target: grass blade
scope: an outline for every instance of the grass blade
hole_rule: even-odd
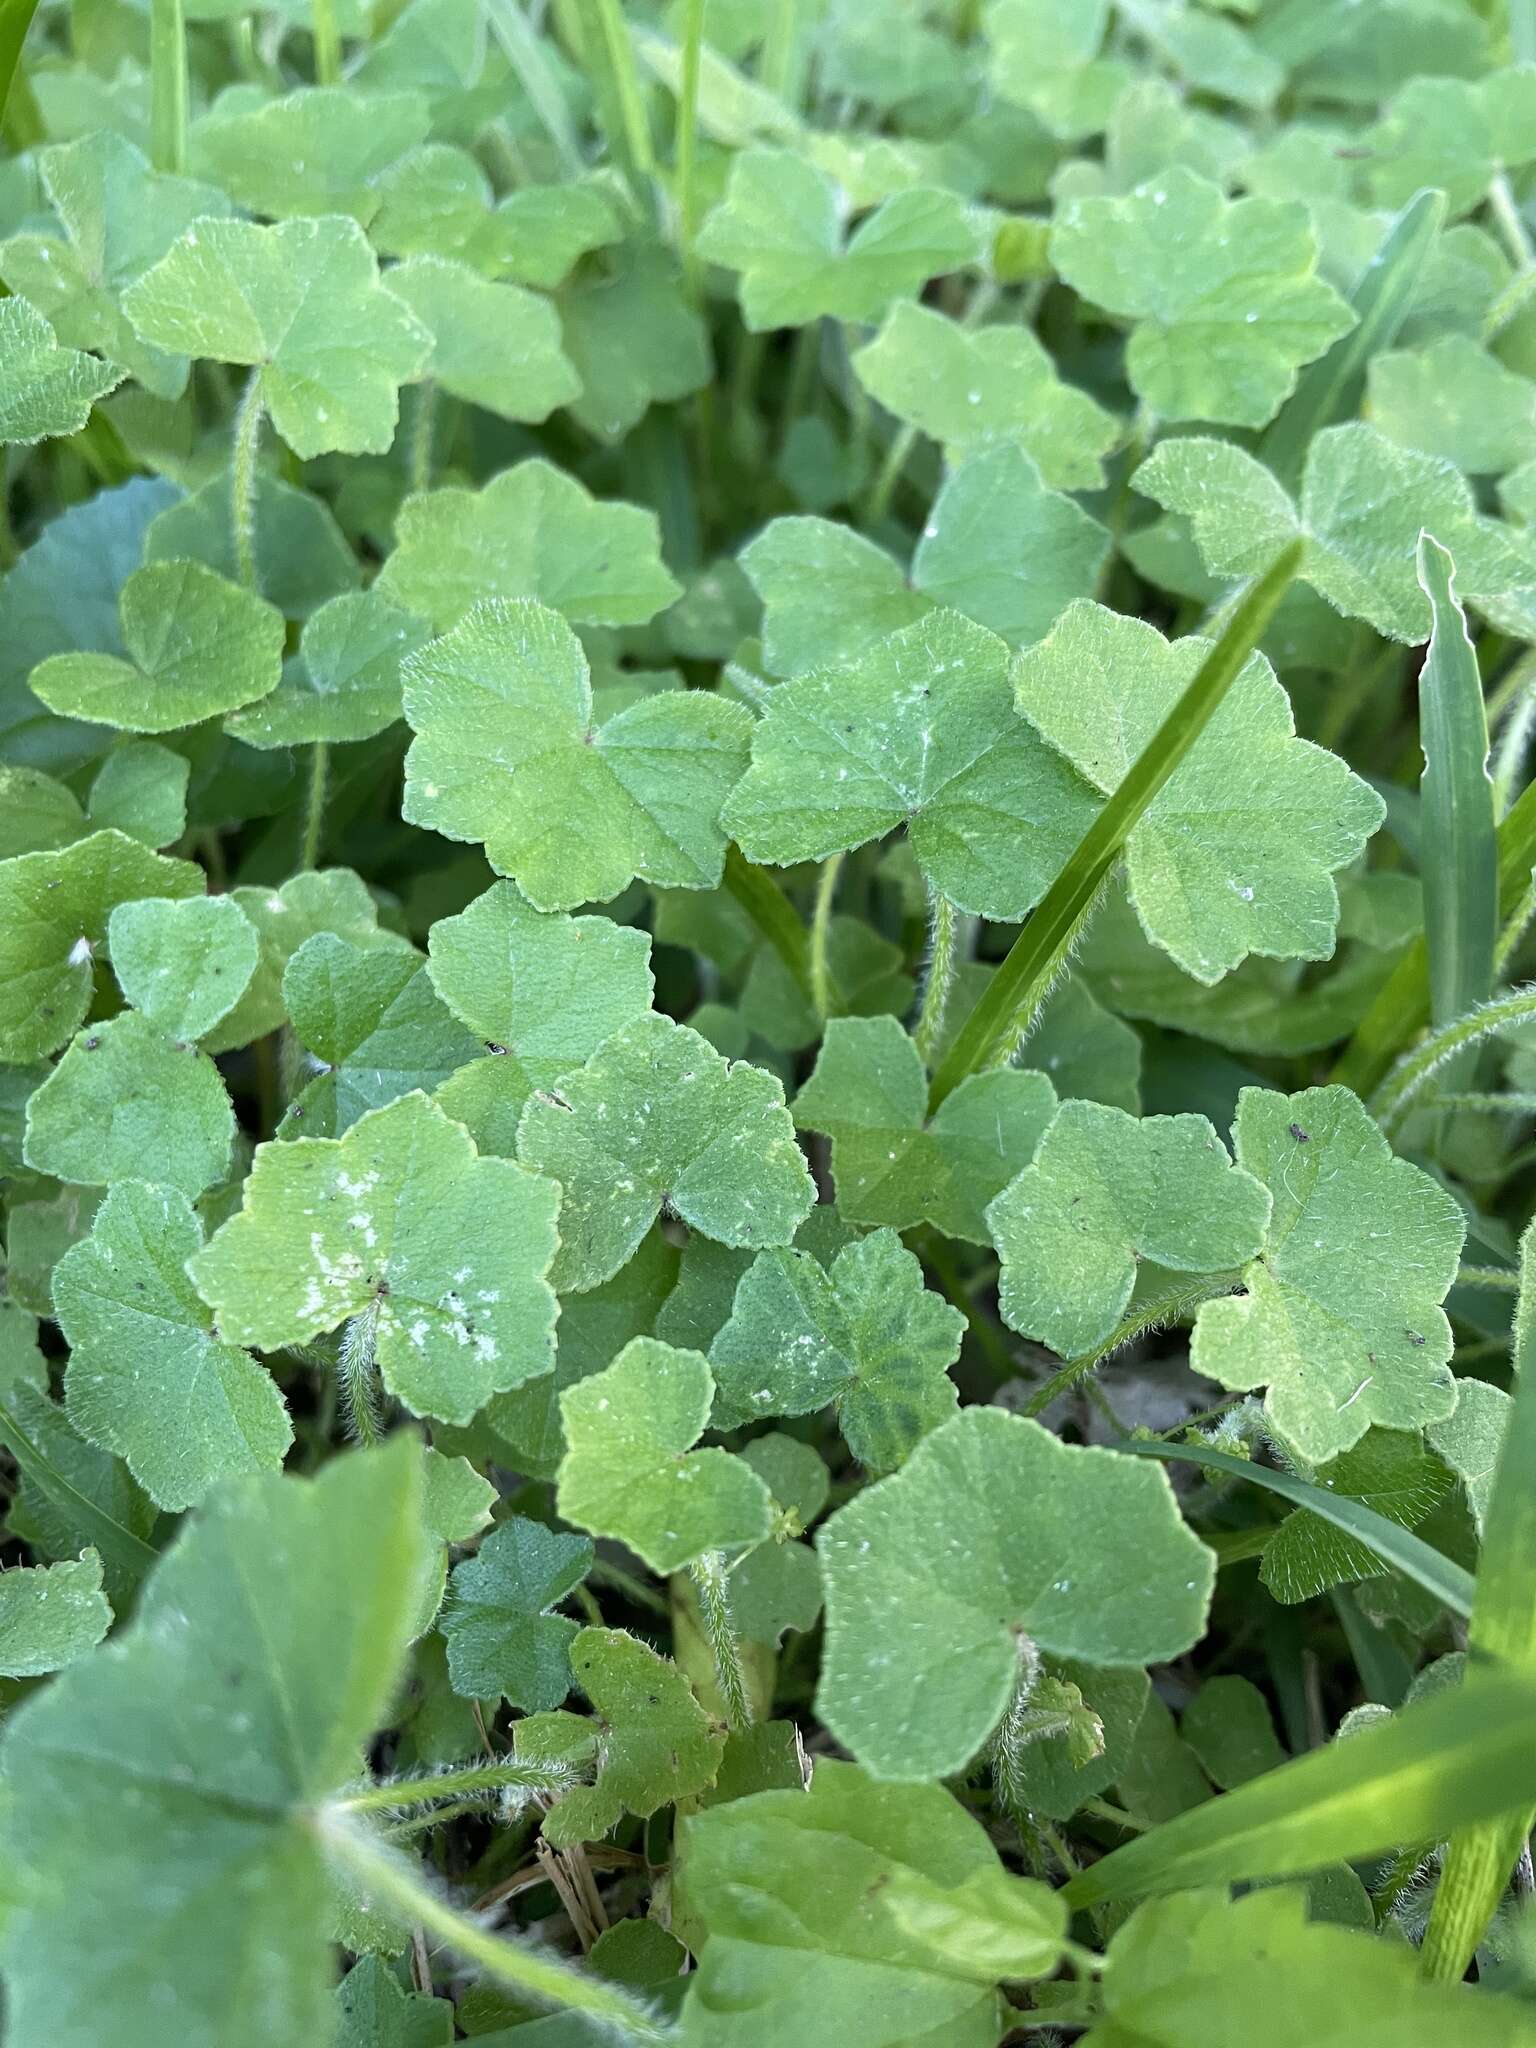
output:
[[[1391,345],[1407,311],[1427,255],[1444,218],[1446,203],[1444,193],[1430,188],[1417,193],[1394,221],[1350,298],[1358,323],[1302,374],[1296,389],[1259,441],[1258,454],[1289,488],[1298,482],[1308,445],[1318,430],[1356,413],[1370,357]]]
[[[19,66],[22,47],[37,8],[37,0],[0,0],[0,116],[3,116]]]
[[[1487,1000],[1492,990],[1498,923],[1498,848],[1486,713],[1476,656],[1454,588],[1455,565],[1451,554],[1427,533],[1420,536],[1417,558],[1418,580],[1433,609],[1433,630],[1419,679],[1420,731],[1425,766],[1420,785],[1425,932],[1432,1021],[1442,1025]]]
[[[1364,1097],[1384,1078],[1397,1054],[1429,1021],[1428,947],[1423,932],[1414,941],[1364,1017],[1329,1078]],[[1498,915],[1502,926],[1517,914],[1528,889],[1536,859],[1536,782],[1524,790],[1497,827]]]
[[[746,860],[734,843],[728,847],[722,884],[747,912],[789,972],[803,998],[814,1007],[816,991],[811,968],[809,941],[804,925],[782,888],[764,869]]]
[[[1130,1441],[1116,1447],[1125,1452],[1175,1462],[1193,1462],[1245,1480],[1314,1513],[1368,1547],[1384,1563],[1415,1582],[1461,1619],[1472,1615],[1474,1588],[1473,1576],[1412,1533],[1358,1501],[1314,1485],[1295,1476],[1211,1448]]]
[[[1377,1855],[1402,1845],[1438,1842],[1457,1829],[1536,1802],[1536,1746],[1530,1741],[1536,1686],[1500,1675],[1447,1691],[1373,1729],[1313,1751],[1154,1829],[1085,1870],[1067,1885],[1065,1895],[1071,1906],[1205,1885],[1299,1875],[1333,1862]]]
[[[1536,1222],[1525,1231],[1520,1248],[1521,1288],[1515,1323],[1514,1393],[1485,1523],[1468,1643],[1476,1683],[1480,1661],[1536,1681],[1536,1362]],[[1536,1801],[1520,1810],[1457,1833],[1452,1839],[1423,1945],[1422,1962],[1427,1975],[1450,1983],[1461,1980],[1498,1906],[1536,1812]]]
[[[1187,756],[1251,654],[1298,570],[1303,546],[1298,541],[1287,547],[1242,597],[1188,687],[1083,836],[958,1033],[932,1084],[929,1111],[935,1110],[964,1079],[1003,1058],[1029,1024],[1071,948],[1106,879],[1121,857],[1128,835]]]

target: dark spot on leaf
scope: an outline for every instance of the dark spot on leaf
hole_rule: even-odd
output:
[[[84,1049],[88,1051],[93,1051],[99,1048],[101,1042],[99,1037],[91,1036],[84,1041]]]
[[[1298,1144],[1304,1144],[1310,1142],[1310,1135],[1296,1123],[1292,1122],[1289,1126],[1289,1133]]]
[[[1427,1340],[1423,1335],[1408,1328],[1405,1333],[1410,1343],[1416,1347],[1422,1347]]]

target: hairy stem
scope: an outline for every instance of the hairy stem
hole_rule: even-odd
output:
[[[954,906],[941,892],[933,891],[930,897],[930,935],[923,993],[915,1033],[916,1046],[925,1067],[931,1070],[935,1062],[958,962],[958,936],[959,918]]]
[[[1371,1112],[1384,1127],[1397,1125],[1418,1093],[1435,1072],[1462,1049],[1536,1015],[1536,986],[1518,989],[1468,1011],[1430,1034],[1398,1063],[1370,1101]]]
[[[260,368],[252,371],[234,418],[231,475],[231,524],[238,581],[251,590],[259,588],[256,554],[256,507],[259,445],[264,409]]]
[[[414,493],[424,492],[431,488],[433,468],[438,389],[435,380],[426,379],[418,388],[412,421],[408,463],[408,488]]]
[[[1215,1276],[1207,1276],[1168,1293],[1128,1314],[1100,1346],[1076,1359],[1067,1362],[1031,1396],[1022,1413],[1034,1418],[1049,1408],[1056,1399],[1074,1388],[1108,1357],[1139,1336],[1183,1318],[1205,1302],[1231,1291],[1241,1281],[1241,1275],[1235,1271]]]
[[[367,1896],[388,1902],[408,1922],[418,1924],[490,1978],[550,2007],[581,2012],[630,2039],[651,2045],[673,2039],[673,2031],[655,2020],[645,2007],[616,1985],[575,1968],[545,1952],[496,1937],[439,1896],[416,1866],[396,1854],[333,1807],[316,1816],[316,1829],[330,1858],[350,1871]]]
[[[186,171],[188,119],[188,76],[185,27],[182,0],[151,0],[150,19],[151,160],[156,171],[182,176]]]
[[[376,1362],[376,1340],[379,1306],[378,1297],[365,1309],[348,1320],[343,1329],[337,1353],[337,1385],[347,1435],[359,1445],[370,1447],[382,1442],[382,1393]]]
[[[299,864],[301,872],[313,870],[317,865],[321,851],[325,806],[329,777],[329,743],[321,741],[313,744],[310,750],[310,770]]]
[[[835,854],[822,863],[818,876],[810,939],[809,964],[813,1005],[817,1018],[824,1023],[831,1013],[833,1005],[833,984],[830,963],[830,940],[832,913],[837,886],[846,856]]]
[[[500,1759],[495,1762],[433,1772],[409,1778],[380,1781],[331,1801],[332,1811],[351,1813],[399,1810],[507,1790],[552,1794],[562,1791],[573,1782],[572,1772],[545,1764],[534,1764],[512,1759]]]
[[[338,85],[341,77],[341,46],[334,0],[311,0],[311,26],[313,43],[315,84],[322,87]]]
[[[729,1593],[721,1553],[710,1551],[693,1561],[689,1569],[697,1597],[702,1624],[713,1656],[718,1684],[730,1726],[738,1731],[751,1726],[753,1715],[730,1608]]]

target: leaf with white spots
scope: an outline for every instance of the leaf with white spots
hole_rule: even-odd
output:
[[[7,1678],[35,1677],[61,1669],[86,1655],[106,1634],[113,1620],[112,1608],[102,1589],[102,1564],[95,1550],[86,1550],[77,1562],[64,1561],[47,1566],[13,1568],[0,1572],[0,1676]]]
[[[815,1193],[777,1078],[746,1063],[729,1064],[699,1034],[660,1015],[645,1014],[612,1036],[583,1067],[565,1076],[556,1093],[534,1095],[522,1115],[518,1158],[561,1184],[561,1244],[553,1275],[561,1291],[586,1291],[622,1268],[664,1208],[720,1243],[755,1249],[788,1243],[814,1203]]]
[[[269,1351],[309,1341],[356,1316],[367,1316],[384,1385],[416,1413],[467,1424],[490,1397],[553,1369],[556,1300],[546,1278],[556,1246],[557,1188],[506,1159],[479,1157],[468,1135],[421,1094],[413,1094],[361,1118],[341,1139],[301,1139],[258,1146],[240,1209],[187,1264],[195,1286],[213,1310],[223,1340]]]
[[[558,1708],[571,1689],[570,1648],[579,1624],[551,1610],[584,1580],[595,1556],[591,1540],[556,1531],[521,1516],[512,1516],[490,1531],[474,1556],[455,1566],[439,1626],[446,1641],[450,1681],[459,1695],[480,1700],[504,1698],[528,1714]]]

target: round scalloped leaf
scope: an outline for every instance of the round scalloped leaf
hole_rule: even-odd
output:
[[[610,1038],[582,1068],[565,1076],[557,1093],[538,1093],[528,1102],[519,1128],[518,1153],[525,1164],[561,1183],[561,1248],[553,1274],[560,1291],[586,1291],[611,1277],[625,1264],[664,1208],[722,1244],[756,1249],[788,1243],[815,1203],[815,1190],[777,1079],[759,1067],[728,1063],[699,1034],[660,1015],[647,1013]]]
[[[825,1523],[816,1539],[825,1583],[827,1638],[816,1710],[829,1730],[877,1777],[910,1781],[950,1776],[972,1762],[1008,1707],[1020,1672],[1019,1635],[1049,1654],[1107,1666],[1139,1666],[1180,1656],[1202,1633],[1215,1572],[1215,1557],[1184,1525],[1165,1473],[1116,1452],[1064,1444],[1039,1426],[997,1408],[968,1409],[923,1440],[899,1472],[867,1489]]]
[[[537,909],[554,910],[610,899],[637,877],[665,887],[712,888],[721,881],[726,843],[720,808],[745,766],[751,717],[744,707],[709,692],[666,690],[640,698],[601,724],[595,716],[587,658],[577,637],[557,612],[535,601],[486,600],[406,664],[405,710],[416,736],[406,760],[405,818],[453,839],[483,842],[491,865],[514,879]]]
[[[467,1133],[418,1092],[360,1118],[342,1138],[269,1142],[258,1147],[240,1209],[187,1264],[195,1286],[213,1310],[222,1339],[264,1350],[302,1343],[366,1311],[372,1320],[377,1362],[386,1387],[415,1412],[466,1425],[490,1397],[553,1369],[556,1299],[545,1278],[555,1251],[558,1189],[506,1159],[479,1157]]]
[[[161,562],[135,571],[122,588],[118,607],[128,660],[104,653],[75,652],[51,656],[33,671],[28,684],[41,701],[57,713],[138,733],[166,733],[236,709],[268,694],[279,682],[285,628],[282,615],[254,593],[228,581],[196,561]]]
[[[0,444],[29,444],[78,432],[85,426],[95,401],[117,387],[126,373],[117,366],[59,343],[49,322],[22,297],[0,299]]]
[[[143,898],[116,907],[109,918],[108,939],[113,969],[126,1000],[171,1038],[186,1040],[202,1038],[234,1008],[256,971],[261,947],[256,928],[231,895],[179,899]]]
[[[186,1197],[175,1189],[132,1180],[113,1186],[97,1213],[90,1236],[69,1249],[54,1271],[53,1292],[56,1316],[72,1350],[64,1386],[69,1419],[88,1441],[123,1458],[136,1479],[159,1506],[173,1512],[198,1504],[214,1484],[230,1475],[279,1467],[293,1438],[283,1398],[268,1372],[241,1349],[215,1335],[211,1316],[186,1276],[185,1264],[203,1246],[203,1227]]]

